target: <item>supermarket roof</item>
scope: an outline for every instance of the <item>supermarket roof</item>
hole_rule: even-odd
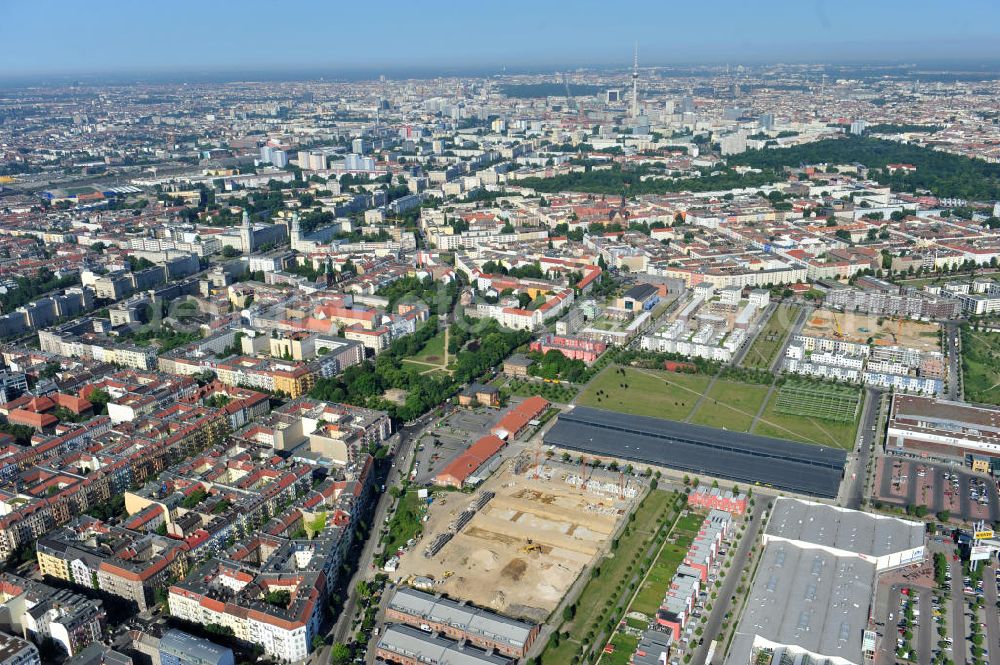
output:
[[[851,553],[879,557],[909,550],[922,546],[924,542],[925,527],[922,523],[846,509],[824,504],[784,497],[780,497],[775,500],[765,532],[767,536],[777,537],[808,544],[814,544]]]
[[[868,618],[868,611],[876,576],[876,566],[859,558],[836,556],[821,549],[801,548],[791,543],[775,541],[766,546],[740,622],[726,661],[727,665],[750,662],[755,635],[778,645],[789,645],[824,658],[840,658],[853,663],[862,663],[862,641]]]
[[[831,498],[837,495],[846,459],[846,451],[656,418],[629,415],[587,407],[577,407],[560,415],[557,423],[543,436],[546,444],[601,456],[613,457],[668,467],[696,474],[703,474],[749,484],[759,484],[786,491]]]

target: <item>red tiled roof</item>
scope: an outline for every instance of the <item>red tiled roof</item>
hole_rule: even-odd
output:
[[[532,396],[510,410],[491,430],[495,435],[504,432],[509,436],[514,436],[519,432],[533,419],[540,415],[550,404],[547,400],[539,396]]]
[[[487,460],[498,452],[504,445],[504,441],[492,433],[479,439],[442,470],[437,476],[440,482],[447,482],[453,479],[456,483],[461,484]]]
[[[59,420],[50,414],[38,413],[21,409],[16,409],[8,415],[9,422],[16,424],[20,424],[38,428],[48,427],[56,424]]]

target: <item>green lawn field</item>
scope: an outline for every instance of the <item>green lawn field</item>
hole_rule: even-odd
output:
[[[964,395],[968,401],[995,405],[1000,404],[1000,361],[995,360],[1000,354],[1000,334],[975,331],[967,324],[962,326],[961,336],[962,340],[962,366]]]
[[[804,416],[783,414],[776,409],[780,393],[776,390],[772,395],[761,417],[752,433],[758,435],[785,439],[818,445],[841,448],[848,450],[853,449],[858,423],[857,418],[849,422],[840,422]]]
[[[441,331],[427,342],[423,349],[418,354],[405,358],[408,360],[433,364],[441,364],[444,359],[444,352],[445,332]]]
[[[691,421],[693,423],[743,432],[749,431],[752,421],[767,395],[769,386],[740,383],[718,379],[710,389],[706,399],[700,406]]]
[[[595,377],[577,399],[576,404],[636,415],[682,420],[688,416],[699,397],[707,387],[711,377],[703,375],[684,374],[659,370],[651,370],[611,365]]]
[[[604,654],[600,661],[602,665],[628,665],[634,652],[638,646],[639,639],[630,635],[619,632],[612,638],[611,643],[614,647],[614,652],[610,654]]]

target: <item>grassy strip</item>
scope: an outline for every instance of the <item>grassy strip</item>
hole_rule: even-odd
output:
[[[785,340],[800,311],[800,307],[795,305],[780,304],[772,314],[767,324],[754,341],[747,353],[742,363],[743,367],[762,369],[768,369]]]
[[[542,654],[540,662],[547,665],[576,663],[583,652],[589,652],[591,644],[599,634],[613,632],[620,618],[615,604],[626,588],[634,591],[637,582],[634,578],[643,574],[642,563],[646,558],[646,552],[654,542],[664,538],[679,509],[676,503],[681,499],[678,493],[652,490],[633,513],[621,535],[613,541],[611,551],[594,569],[577,602],[567,608],[562,617],[552,617],[556,620],[565,620],[563,627],[569,626],[568,635],[551,638]]]
[[[403,494],[388,526],[388,531],[383,540],[384,544],[381,565],[387,558],[392,556],[411,539],[419,535],[422,531],[421,517],[426,513],[426,503],[418,497],[416,490],[409,490]]]

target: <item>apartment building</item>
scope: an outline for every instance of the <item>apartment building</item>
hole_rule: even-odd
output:
[[[102,639],[104,629],[105,613],[101,601],[90,599],[83,595],[64,589],[60,589],[9,573],[0,574],[0,602],[6,610],[13,628],[39,642],[50,638],[67,656],[74,656],[87,646]]]
[[[41,665],[41,660],[39,652],[36,646],[27,640],[4,633],[0,633],[0,665]]]
[[[386,610],[386,616],[388,620],[435,632],[455,640],[465,641],[487,651],[494,651],[513,658],[523,658],[540,631],[540,625],[512,619],[462,603],[407,587],[401,587],[395,591]]]
[[[139,534],[120,527],[111,526],[94,518],[82,516],[64,527],[46,534],[37,541],[37,552],[40,570],[42,574],[107,593],[134,603],[138,609],[144,611],[155,603],[154,590],[187,573],[188,563],[185,543],[153,534]]]
[[[545,354],[552,350],[558,351],[569,359],[580,360],[587,364],[593,363],[607,349],[607,345],[601,342],[573,337],[547,334],[531,342],[529,350]]]
[[[237,639],[260,646],[268,656],[292,662],[304,661],[310,652],[313,637],[318,634],[327,592],[325,576],[313,571],[295,572],[258,570],[226,561],[211,559],[185,579],[170,586],[168,600],[171,616],[200,625],[214,624],[229,628]]]

